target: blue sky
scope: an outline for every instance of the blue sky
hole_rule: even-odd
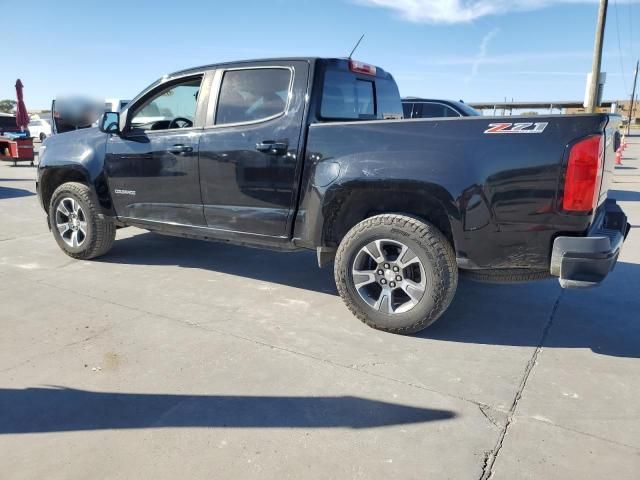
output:
[[[346,56],[362,32],[366,35],[354,58],[381,66],[395,75],[402,94],[481,101],[520,100],[570,100],[583,98],[586,72],[590,71],[597,5],[595,0],[363,0],[181,1],[105,0],[28,1],[0,0],[0,9],[6,13],[16,9],[16,17],[27,19],[27,32],[18,32],[17,22],[3,22],[3,64],[0,70],[0,98],[14,98],[14,80],[20,76],[25,86],[25,98],[28,109],[47,108],[53,96],[72,93],[101,97],[130,98],[161,75],[183,68],[220,61],[275,56]],[[640,53],[640,31],[633,32],[632,27],[640,24],[640,0],[610,0],[602,70],[607,72],[605,99],[629,98],[635,59]],[[13,36],[21,41],[6,41]]]

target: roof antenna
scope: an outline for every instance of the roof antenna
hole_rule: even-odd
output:
[[[354,52],[355,52],[363,38],[364,38],[365,34],[362,34],[362,35],[353,48],[351,52],[348,57],[348,59],[351,59],[352,56]]]

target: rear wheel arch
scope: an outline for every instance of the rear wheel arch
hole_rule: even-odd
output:
[[[441,200],[431,193],[423,191],[419,191],[413,186],[409,188],[401,186],[391,189],[383,188],[349,189],[345,195],[337,195],[325,209],[325,222],[323,227],[322,246],[337,247],[349,230],[358,223],[368,218],[382,214],[399,214],[408,216],[431,223],[442,232],[455,250],[455,221]]]

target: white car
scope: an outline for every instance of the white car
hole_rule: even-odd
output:
[[[41,142],[47,137],[51,135],[51,126],[46,120],[40,119],[32,119],[28,125],[28,129],[32,137],[39,138]]]
[[[105,111],[108,112],[110,111],[115,112],[119,112],[123,110],[126,105],[130,102],[130,100],[122,99],[116,99],[110,98],[112,99],[105,99]]]

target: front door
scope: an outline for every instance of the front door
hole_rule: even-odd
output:
[[[197,76],[157,87],[130,108],[127,117],[127,125],[121,135],[112,135],[107,142],[106,162],[109,187],[117,216],[133,223],[138,221],[198,226],[205,226],[200,190],[198,164],[198,144],[202,129],[196,122],[196,112],[202,76]]]
[[[262,63],[235,68],[217,70],[213,81],[211,102],[200,144],[200,173],[205,217],[208,227],[220,230],[284,238],[294,209],[299,163],[302,154],[299,142],[304,111],[309,67],[307,61]]]

